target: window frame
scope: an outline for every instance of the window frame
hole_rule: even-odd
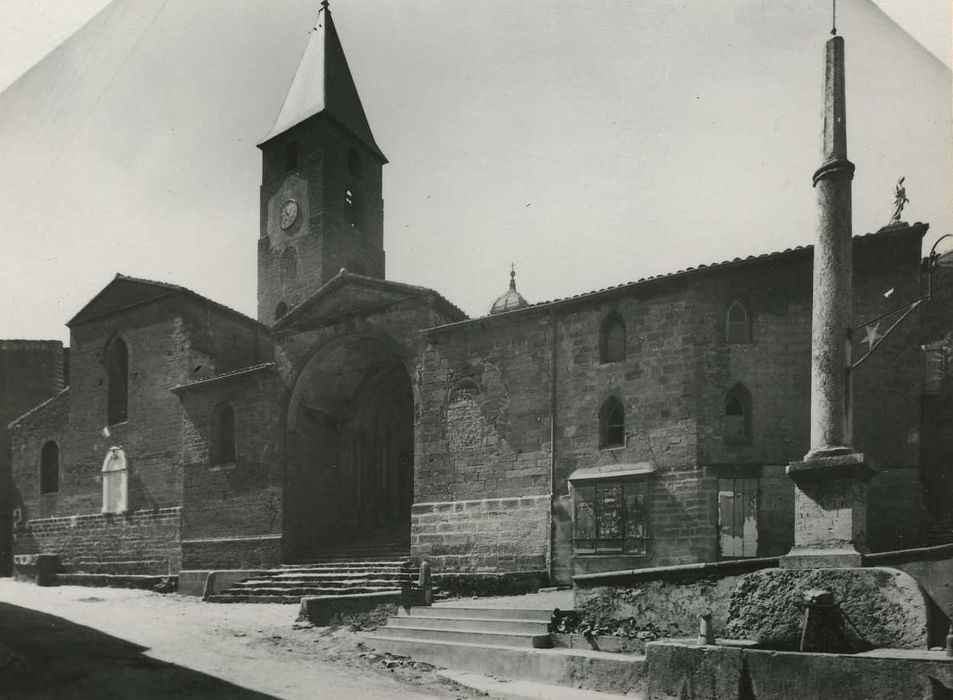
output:
[[[599,555],[612,554],[642,557],[648,556],[650,536],[650,505],[651,483],[647,475],[623,478],[588,479],[580,483],[573,483],[572,539],[574,555]],[[618,532],[621,536],[603,538],[601,528],[604,524],[602,509],[606,499],[600,498],[599,491],[611,488],[618,488],[619,512]],[[592,537],[580,537],[580,505],[588,503],[591,513]],[[632,509],[628,495],[637,496],[641,506],[637,510]],[[632,527],[633,518],[638,525]],[[638,530],[638,535],[628,534]],[[592,494],[586,499],[586,493]]]
[[[751,327],[751,315],[746,304],[740,299],[735,298],[729,303],[725,312],[724,319],[724,336],[726,344],[744,344],[752,342]],[[740,309],[744,316],[743,321],[733,321],[731,318],[734,309]],[[738,330],[740,326],[740,334]]]
[[[602,403],[599,415],[599,450],[625,448],[627,441],[625,414],[625,407],[621,400],[615,396],[611,396]],[[617,442],[610,441],[610,431],[615,428],[621,429],[621,441]],[[621,421],[617,423],[609,422],[616,413],[621,413]]]

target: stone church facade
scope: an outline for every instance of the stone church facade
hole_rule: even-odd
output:
[[[257,320],[179,286],[119,275],[70,320],[69,385],[10,423],[12,548],[18,563],[41,553],[57,554],[65,571],[174,574],[182,570],[257,569],[339,553],[400,552],[431,561],[435,572],[450,575],[502,574],[566,584],[573,574],[784,554],[793,543],[793,488],[783,469],[808,449],[812,252],[808,247],[694,268],[559,300],[529,305],[512,284],[486,317],[471,319],[438,292],[385,279],[382,168],[387,161],[374,139],[329,13],[323,12],[272,132],[263,143]],[[918,309],[857,372],[854,380],[856,445],[882,468],[871,485],[869,540],[876,551],[919,546],[928,524],[921,454],[930,453],[932,480],[953,460],[948,439],[923,444],[924,332],[941,337],[949,322]],[[855,239],[855,319],[873,319],[922,294],[921,240],[928,226],[900,224]],[[940,394],[949,405],[948,362],[940,369]]]

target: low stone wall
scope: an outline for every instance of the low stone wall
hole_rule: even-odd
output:
[[[677,637],[697,634],[698,615],[711,611],[716,633],[727,626],[730,594],[741,576],[752,571],[777,566],[777,558],[764,558],[721,562],[578,576],[574,578],[574,597],[575,609],[582,618],[594,624],[606,623],[634,618],[635,627],[657,631],[659,636]]]
[[[801,700],[805,698],[836,698],[840,700],[868,700],[875,698],[913,700],[932,700],[953,695],[953,660],[938,652],[924,652],[918,655],[903,657],[886,653],[863,655],[808,654],[749,649],[726,646],[701,646],[689,642],[665,641],[646,644],[648,686],[646,696],[656,700],[697,700],[747,698],[762,700]]]
[[[117,514],[94,514],[32,519],[20,526],[15,533],[15,555],[56,554],[60,560],[60,571],[111,574],[162,574],[177,573],[181,566],[180,528],[181,524],[180,508],[174,507]]]
[[[430,562],[435,572],[469,572],[473,573],[546,571],[549,539],[550,496],[524,496],[449,502],[415,504],[412,509],[411,548],[413,556]]]
[[[278,567],[282,562],[282,535],[263,535],[260,536],[182,539],[182,564],[184,569],[195,570],[266,569]]]

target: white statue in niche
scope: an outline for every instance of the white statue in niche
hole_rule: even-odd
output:
[[[102,466],[103,502],[102,513],[125,513],[128,508],[128,473],[126,456],[122,446],[113,446],[108,450]]]

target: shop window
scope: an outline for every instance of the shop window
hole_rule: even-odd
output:
[[[41,450],[40,469],[40,494],[49,494],[58,492],[60,458],[59,455],[59,448],[56,442],[52,441],[48,441],[43,446]]]
[[[612,314],[603,322],[600,341],[601,362],[610,363],[624,361],[626,357],[626,334],[624,322],[618,314]]]
[[[642,555],[646,554],[647,532],[647,522],[648,480],[644,479],[600,481],[574,485],[574,548],[576,553],[619,553]]]
[[[107,376],[107,420],[109,425],[125,422],[128,417],[128,349],[126,343],[120,338],[116,338],[108,345],[106,362]]]
[[[234,464],[236,460],[235,439],[235,410],[230,404],[220,404],[213,413],[212,422],[212,432],[210,442],[210,464],[215,465],[221,465]]]
[[[747,343],[750,339],[750,332],[749,315],[744,305],[740,301],[736,300],[729,305],[726,315],[725,322],[725,335],[727,343]]]
[[[723,436],[726,441],[733,442],[748,442],[752,439],[751,418],[751,396],[747,389],[739,384],[732,388],[726,396],[724,405],[723,428]]]
[[[611,397],[604,403],[600,413],[600,448],[608,448],[621,447],[625,445],[625,414],[623,405],[617,398]]]

